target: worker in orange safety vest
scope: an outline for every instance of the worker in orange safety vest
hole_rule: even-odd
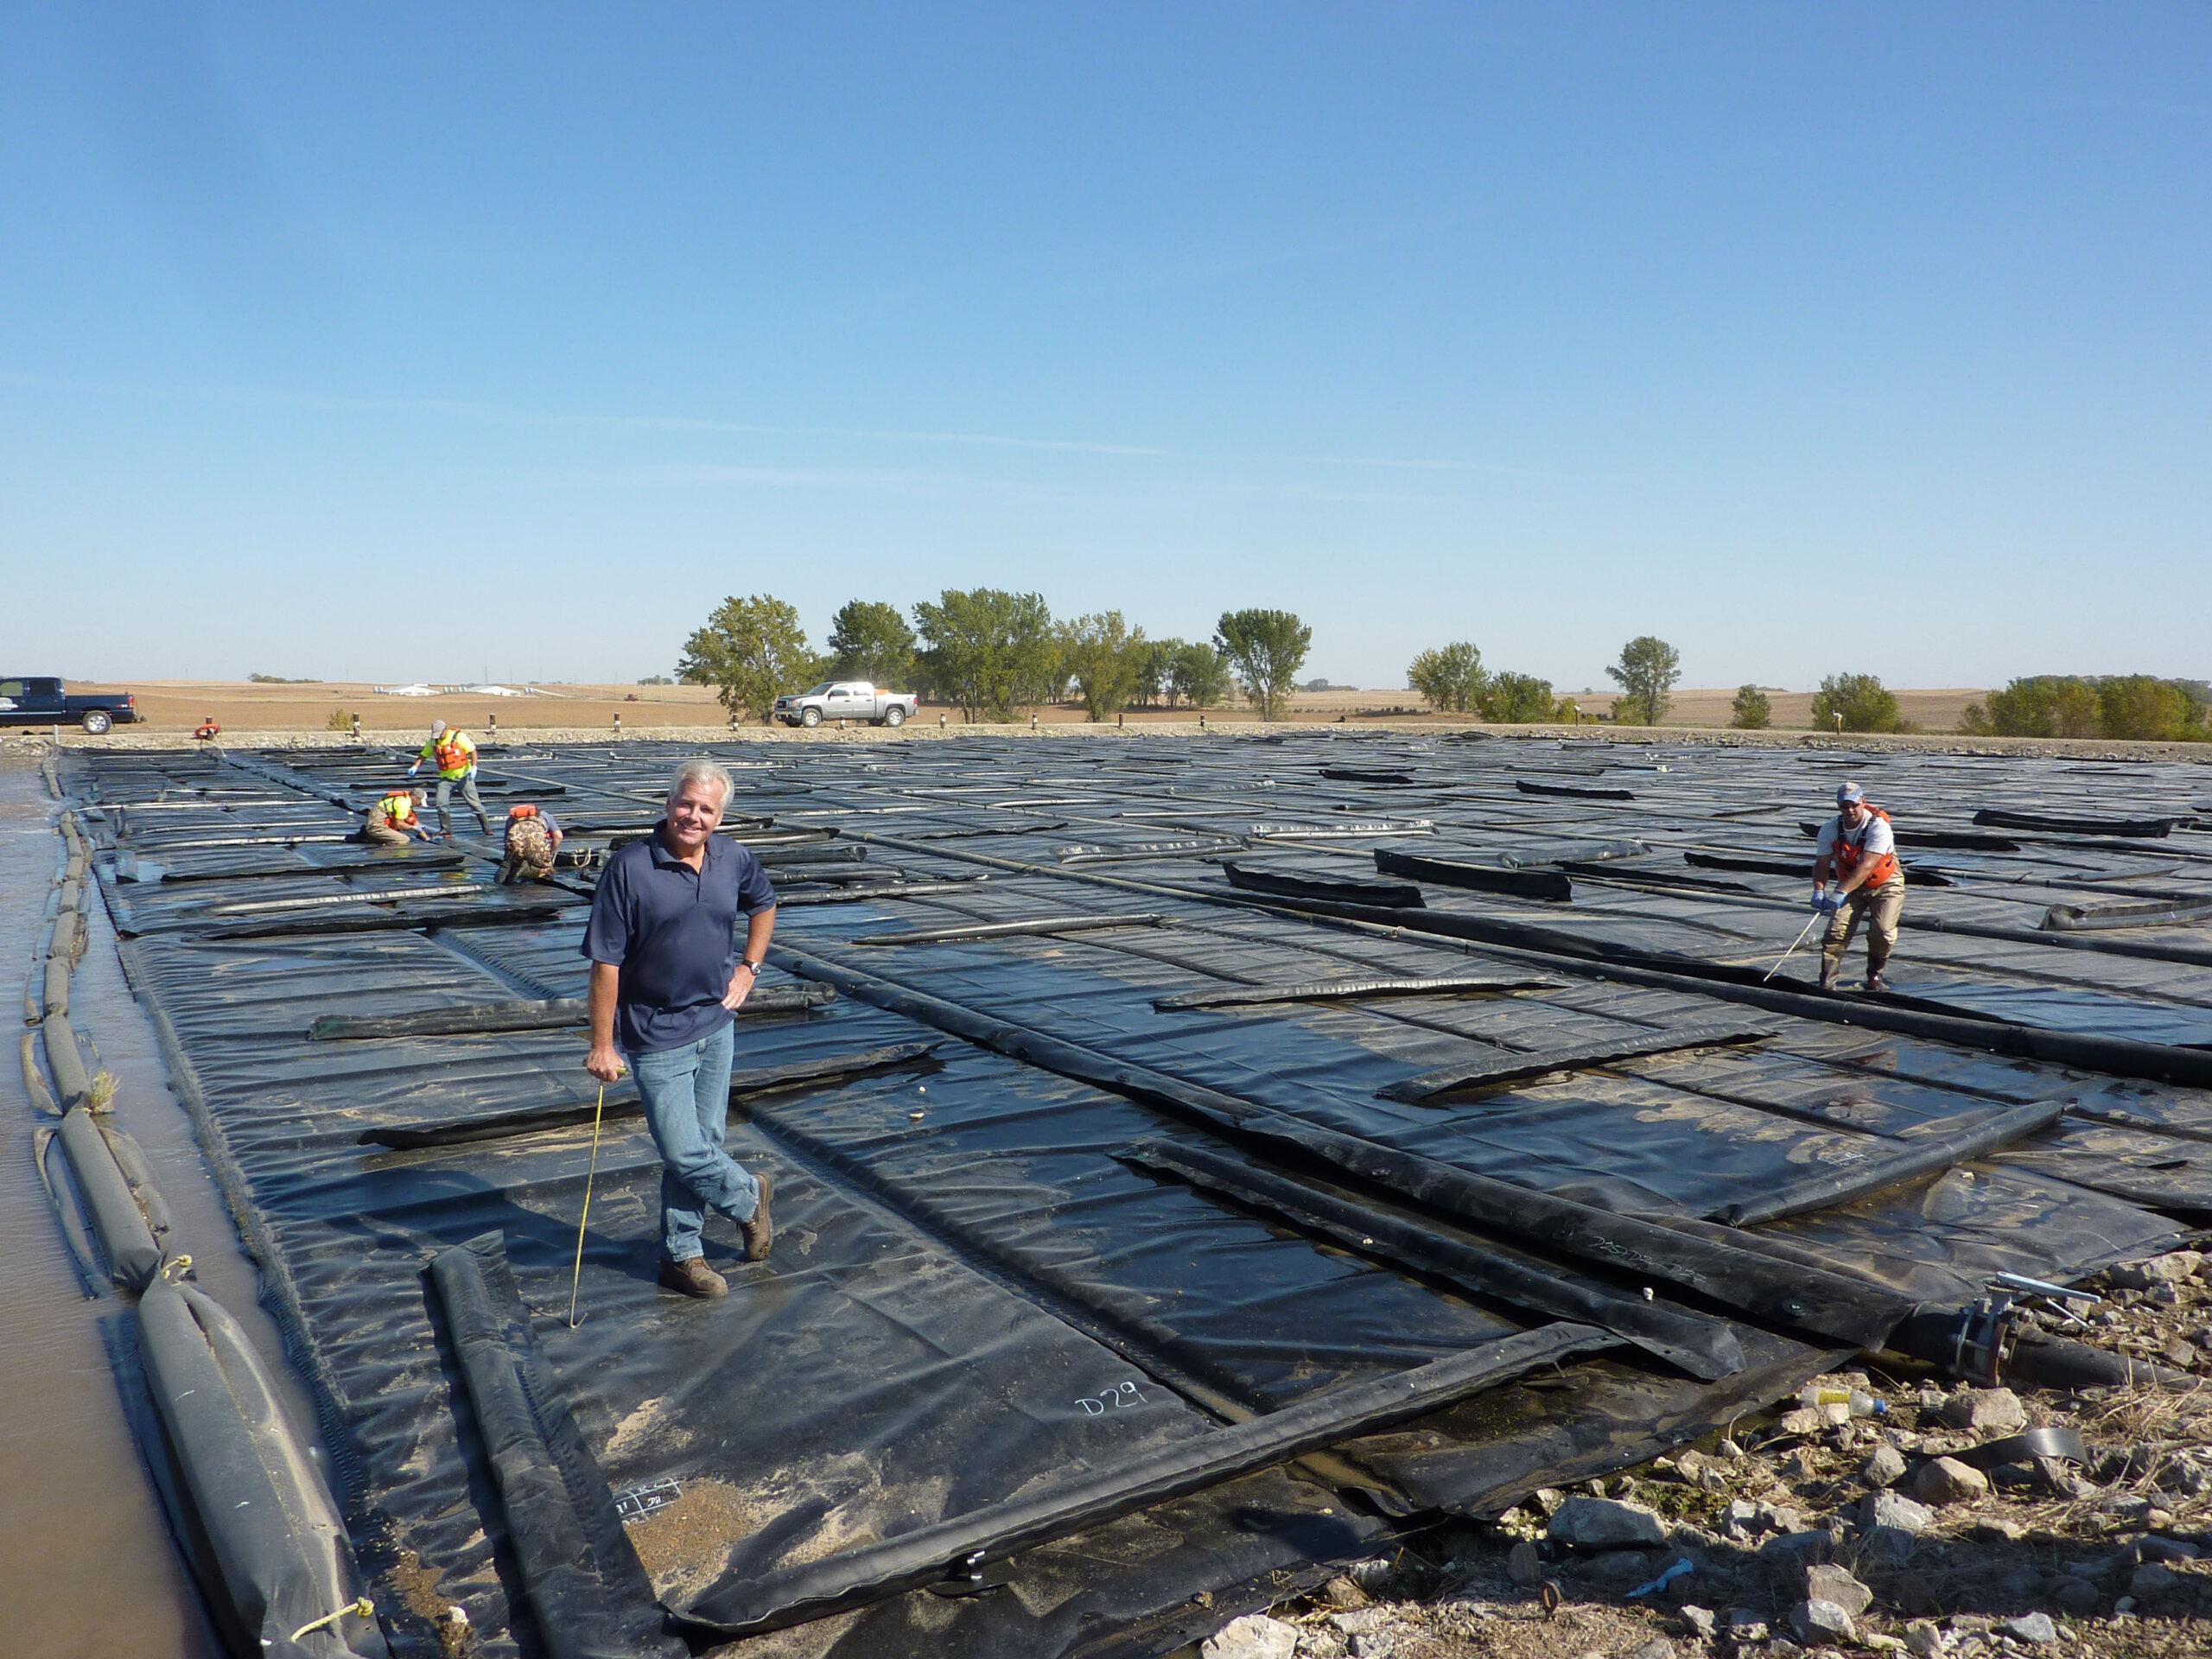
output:
[[[531,803],[511,804],[505,830],[505,855],[496,879],[499,884],[511,884],[522,880],[543,880],[550,877],[564,834],[557,818],[550,812]]]
[[[390,791],[368,809],[357,838],[377,845],[405,846],[413,839],[430,840],[429,833],[420,821],[416,810],[427,801],[426,791],[404,788]]]
[[[1886,990],[1884,970],[1896,944],[1905,886],[1889,814],[1868,803],[1859,783],[1847,781],[1837,791],[1838,814],[1820,829],[1815,845],[1814,908],[1830,917],[1821,949],[1821,988],[1835,989],[1844,957],[1862,916],[1869,921],[1866,990]]]
[[[434,762],[439,777],[435,797],[442,837],[451,838],[450,804],[455,786],[475,812],[485,836],[489,837],[493,829],[476,786],[477,747],[466,734],[438,720],[407,775],[413,778],[425,762]]]

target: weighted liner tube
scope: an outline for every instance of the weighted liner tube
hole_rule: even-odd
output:
[[[524,1596],[553,1659],[614,1659],[614,1656],[683,1656],[683,1646],[655,1631],[658,1622],[644,1570],[614,1517],[613,1497],[565,1407],[557,1378],[538,1349],[522,1313],[499,1233],[440,1251],[429,1262],[429,1276],[445,1313],[469,1406],[498,1489],[508,1533],[518,1558]]]
[[[1811,862],[1743,855],[1684,852],[1685,861],[1694,868],[1809,878]],[[1901,864],[1904,883],[1909,887],[1949,887],[1956,885],[1952,880],[1936,872]]]
[[[65,1012],[50,1012],[40,1028],[41,1041],[64,1111],[89,1099],[92,1085],[84,1067],[69,1018]]]
[[[1989,1052],[2190,1087],[2212,1087],[2212,1051],[2040,1028],[1900,1005],[1900,999],[1836,995],[1760,983],[1758,970],[1605,948],[1556,930],[1435,911],[1407,912],[1317,901],[1277,901],[1279,907],[1405,931],[1426,932],[1535,955],[1561,971],[1698,995],[1829,1023],[1927,1038]]]
[[[1345,1388],[1146,1455],[1082,1471],[1053,1488],[890,1538],[883,1542],[724,1588],[672,1615],[689,1631],[725,1638],[765,1632],[805,1622],[944,1580],[953,1567],[971,1567],[1274,1465],[1432,1411],[1541,1366],[1618,1344],[1618,1338],[1583,1325],[1559,1324],[1516,1333],[1446,1359]]]
[[[117,1157],[89,1112],[80,1105],[65,1113],[58,1132],[93,1230],[109,1262],[110,1277],[123,1288],[142,1292],[159,1271],[163,1256]]]
[[[207,1587],[238,1649],[313,1659],[383,1659],[388,1651],[377,1624],[354,1612],[294,1641],[292,1633],[361,1599],[361,1580],[334,1503],[282,1414],[273,1388],[247,1339],[227,1313],[204,1294],[162,1277],[149,1287],[136,1312],[149,1390],[181,1474],[195,1524],[223,1580]]]
[[[1361,976],[1311,982],[1286,986],[1181,993],[1154,999],[1154,1009],[1166,1011],[1264,1005],[1300,1001],[1355,1000],[1371,996],[1449,995],[1470,991],[1497,991],[1561,988],[1561,982],[1540,976],[1508,973],[1478,973],[1412,977]]]
[[[1166,925],[1166,918],[1154,912],[1127,915],[1096,915],[1049,918],[1031,920],[859,936],[850,942],[858,945],[880,946],[992,940],[1003,938],[1049,935],[1116,928]]]
[[[1686,1236],[1657,1224],[1617,1215],[1324,1127],[941,999],[825,958],[777,944],[770,956],[788,970],[830,982],[849,996],[908,1016],[1031,1065],[1194,1116],[1208,1126],[1296,1148],[1313,1159],[1488,1230],[1595,1263],[1608,1272],[1646,1276],[1680,1285],[1761,1321],[1792,1325],[1863,1346],[1876,1345],[1911,1304],[1855,1279],[1805,1269],[1719,1241]]]
[[[1410,882],[1389,882],[1351,879],[1339,880],[1224,860],[1220,867],[1230,885],[1241,889],[1288,897],[1330,899],[1396,908],[1423,908],[1425,901],[1417,885]]]
[[[2180,818],[2170,817],[2139,820],[2056,817],[1986,808],[1975,813],[1973,823],[1985,827],[2065,835],[2081,835],[2143,839],[2167,837]]]
[[[496,1002],[468,1007],[429,1009],[416,1014],[391,1016],[320,1016],[312,1022],[306,1034],[310,1040],[321,1041],[490,1033],[573,1028],[585,1024],[588,1016],[588,1001],[581,998]],[[833,988],[810,984],[761,988],[750,993],[736,1016],[787,1013],[825,1005],[837,1000]]]
[[[1324,1233],[1355,1249],[1378,1254],[1414,1269],[1454,1281],[1475,1293],[1524,1309],[1601,1325],[1703,1381],[1717,1380],[1745,1369],[1741,1344],[1725,1322],[1611,1294],[1602,1288],[1564,1280],[1527,1263],[1437,1232],[1408,1217],[1383,1212],[1295,1181],[1276,1172],[1198,1148],[1147,1141],[1116,1155],[1123,1161],[1174,1173],[1196,1185],[1283,1217],[1300,1227]]]
[[[2053,1127],[2068,1112],[2065,1102],[2041,1102],[2010,1109],[1952,1133],[1915,1138],[1894,1155],[1798,1181],[1757,1199],[1729,1206],[1715,1217],[1735,1228],[1827,1208],[1876,1192],[1929,1173],[1943,1171]]]
[[[632,1083],[614,1096],[581,1098],[563,1105],[543,1107],[474,1119],[448,1120],[422,1128],[378,1128],[362,1132],[358,1143],[412,1149],[505,1137],[592,1122],[596,1116],[613,1120],[643,1116],[644,1107]],[[939,1044],[933,1041],[908,1043],[818,1058],[810,1060],[732,1072],[729,1094],[734,1097],[926,1063]]]
[[[1495,1085],[1541,1076],[1553,1071],[1604,1065],[1614,1061],[1688,1049],[1762,1040],[1776,1034],[1771,1028],[1736,1022],[1674,1027],[1635,1038],[1602,1041],[1544,1051],[1504,1052],[1425,1072],[1379,1088],[1377,1096],[1416,1104],[1440,1094],[1465,1088]]]
[[[2168,899],[2161,902],[2087,906],[2067,904],[2050,906],[2039,926],[2048,931],[2088,931],[2184,925],[2212,917],[2212,899],[2191,900]]]
[[[44,1018],[67,1014],[69,999],[70,963],[64,957],[56,956],[48,957],[44,965],[42,991],[42,1009]]]
[[[1435,885],[1546,900],[1568,900],[1573,897],[1571,879],[1556,869],[1522,869],[1478,865],[1468,861],[1422,856],[1378,848],[1373,855],[1377,872]]]

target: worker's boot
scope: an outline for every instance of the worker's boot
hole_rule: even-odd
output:
[[[661,1286],[701,1299],[710,1299],[726,1294],[728,1287],[726,1278],[707,1267],[702,1257],[692,1257],[682,1262],[662,1260],[657,1280]]]
[[[772,1245],[773,1230],[770,1210],[772,1186],[771,1178],[764,1174],[758,1178],[759,1195],[754,1217],[741,1224],[747,1261],[758,1262],[767,1258]]]
[[[1840,970],[1840,964],[1824,960],[1821,966],[1817,987],[1824,992],[1836,990]]]
[[[1870,961],[1867,976],[1864,988],[1867,992],[1885,992],[1889,989],[1885,973],[1885,963]]]

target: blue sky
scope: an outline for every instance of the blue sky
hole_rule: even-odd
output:
[[[2212,9],[1868,6],[205,7],[165,3],[0,10],[0,648],[10,669],[118,677],[628,678],[671,668],[684,636],[725,594],[769,591],[796,603],[817,645],[838,603],[985,584],[1041,590],[1059,614],[1117,607],[1153,633],[1203,637],[1225,607],[1280,606],[1314,623],[1311,672],[1379,688],[1424,645],[1471,638],[1491,664],[1590,685],[1633,633],[1675,641],[1689,684],[1809,684],[1842,669],[1906,685],[1981,684],[2032,671],[2212,673]]]

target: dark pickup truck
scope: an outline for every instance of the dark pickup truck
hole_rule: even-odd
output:
[[[87,734],[99,734],[107,732],[114,723],[133,723],[140,719],[130,694],[71,696],[59,677],[0,677],[0,725],[49,726],[66,722],[80,725]]]

